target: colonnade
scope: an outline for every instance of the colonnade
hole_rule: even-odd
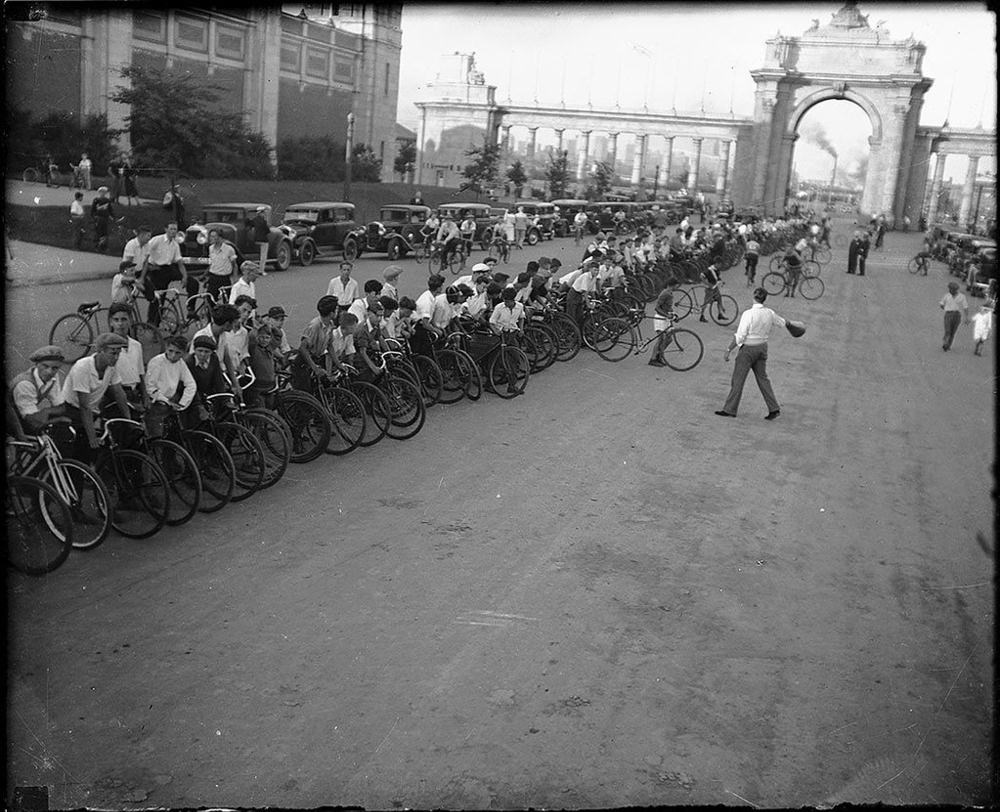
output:
[[[972,210],[976,179],[981,154],[967,154],[968,162],[965,180],[963,185],[958,218],[958,223],[963,225],[968,223]],[[932,223],[936,221],[939,202],[946,164],[946,160],[949,154],[958,154],[954,152],[937,151],[935,166],[928,203],[927,222]]]

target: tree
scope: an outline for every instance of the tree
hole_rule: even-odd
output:
[[[522,163],[520,160],[516,160],[508,169],[506,173],[506,177],[514,187],[516,198],[521,198],[523,187],[527,180],[527,176]]]
[[[315,180],[331,182],[341,182],[344,178],[344,144],[335,140],[330,135],[315,137],[286,138],[279,142],[277,151],[279,174],[282,179],[293,180]]]
[[[378,158],[370,147],[363,143],[356,143],[352,150],[352,180],[360,182],[369,182],[376,183],[381,181],[382,160]]]
[[[485,140],[481,147],[474,147],[465,153],[467,157],[471,158],[472,162],[465,167],[462,173],[466,180],[460,187],[460,191],[473,191],[478,196],[498,183],[498,170],[500,155],[500,146],[488,144]]]
[[[564,198],[569,181],[568,151],[562,150],[551,155],[546,170],[545,178],[548,182],[549,192],[549,199],[555,199]]]
[[[614,176],[613,170],[608,163],[602,161],[596,163],[594,168],[589,176],[591,180],[591,193],[595,199],[602,199],[611,189]]]
[[[416,162],[417,155],[415,142],[411,141],[405,141],[400,144],[399,151],[394,161],[394,172],[400,175],[404,182],[407,174],[412,168]]]
[[[131,65],[122,68],[119,73],[130,84],[116,89],[109,97],[112,101],[129,106],[130,110],[125,120],[136,162],[149,167],[169,168],[193,177],[271,177],[273,172],[270,160],[271,146],[263,136],[247,127],[239,113],[228,113],[220,109],[220,98],[224,88],[216,85],[202,84],[189,75],[178,75],[162,70]]]

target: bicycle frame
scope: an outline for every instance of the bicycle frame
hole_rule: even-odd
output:
[[[68,504],[76,504],[80,499],[73,481],[58,463],[63,459],[53,440],[45,433],[29,440],[8,440],[8,446],[15,449],[15,459],[11,466],[10,474],[15,475],[43,477],[33,472],[45,465],[50,475],[52,484],[61,498]]]

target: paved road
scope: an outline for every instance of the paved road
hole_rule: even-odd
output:
[[[524,398],[434,408],[417,438],[295,467],[274,489],[141,543],[113,538],[43,580],[10,579],[8,786],[49,785],[51,805],[116,807],[250,805],[483,808],[712,804],[799,805],[843,801],[984,804],[989,786],[992,621],[989,559],[975,535],[991,536],[993,357],[974,357],[967,326],[951,354],[940,349],[942,269],[916,280],[902,269],[913,238],[892,237],[863,280],[826,269],[827,295],[816,303],[777,301],[777,310],[808,323],[805,338],[777,337],[771,349],[771,372],[783,414],[771,424],[752,382],[737,420],[716,419],[732,367],[721,359],[728,332],[699,324],[709,352],[689,374],[649,369],[641,358],[610,365],[588,354],[534,377]],[[263,281],[301,284],[312,298],[327,272],[316,267]]]

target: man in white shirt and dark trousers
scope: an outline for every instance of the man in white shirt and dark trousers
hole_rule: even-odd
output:
[[[772,420],[780,415],[780,408],[772,388],[766,369],[768,349],[767,342],[773,327],[786,327],[785,319],[763,305],[768,293],[759,287],[754,290],[753,296],[755,303],[741,315],[737,330],[725,352],[725,359],[727,363],[732,350],[738,346],[739,350],[732,377],[731,389],[722,409],[714,413],[720,416],[735,418],[748,372],[753,372],[768,409],[765,419]]]

